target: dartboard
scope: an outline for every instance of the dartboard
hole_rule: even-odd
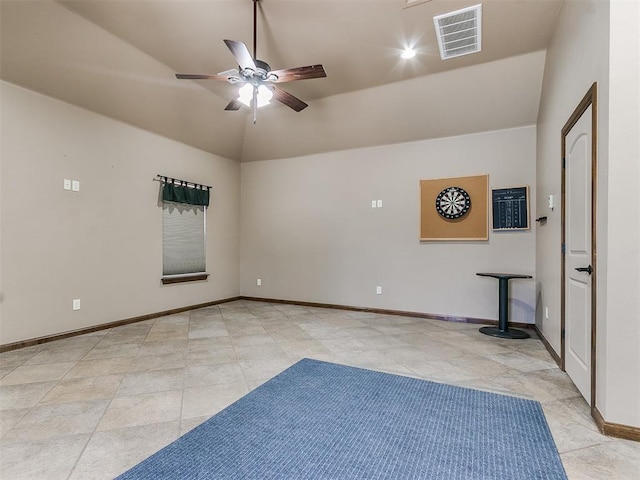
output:
[[[436,199],[436,209],[440,216],[449,219],[456,219],[465,215],[469,210],[471,206],[471,200],[469,194],[463,189],[459,187],[448,187],[439,193]]]

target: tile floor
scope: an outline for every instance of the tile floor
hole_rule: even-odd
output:
[[[555,440],[570,479],[640,479],[640,444],[599,435],[583,399],[565,374],[558,369],[539,339],[504,340],[481,335],[475,325],[348,311],[246,301],[237,301],[0,354],[0,479],[109,479],[123,472],[300,359],[307,357],[526,397],[541,401]]]

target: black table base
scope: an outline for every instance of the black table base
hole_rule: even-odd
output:
[[[487,326],[479,329],[480,332],[484,334],[496,337],[510,339],[521,339],[530,338],[530,335],[526,332],[521,330],[509,328],[506,330],[502,330],[498,327],[491,327]]]
[[[477,273],[478,276],[492,277],[498,279],[499,283],[499,318],[497,327],[484,327],[480,328],[480,332],[484,334],[496,337],[510,339],[521,339],[530,338],[530,335],[525,331],[514,329],[509,329],[508,324],[508,281],[513,278],[528,279],[533,278],[528,275],[497,273]]]

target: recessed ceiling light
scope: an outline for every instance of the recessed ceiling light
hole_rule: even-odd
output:
[[[415,57],[416,53],[415,49],[407,48],[403,50],[403,51],[401,54],[401,58],[405,59],[409,59]]]

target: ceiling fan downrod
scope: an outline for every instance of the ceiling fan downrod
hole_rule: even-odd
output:
[[[257,5],[259,0],[253,0],[253,58],[257,60]]]

